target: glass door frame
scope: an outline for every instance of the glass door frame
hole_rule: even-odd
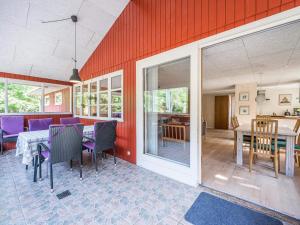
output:
[[[197,186],[199,182],[199,174],[201,174],[199,170],[201,161],[200,158],[201,135],[199,136],[201,133],[201,126],[199,126],[199,115],[201,104],[200,100],[201,88],[200,69],[201,55],[197,43],[193,43],[191,44],[185,45],[141,60],[136,62],[136,138],[137,160],[137,165],[157,173],[179,181],[193,186]],[[144,97],[143,99],[144,91],[144,69],[150,67],[178,60],[186,57],[190,57],[190,166],[183,165],[181,164],[148,154],[144,154]]]

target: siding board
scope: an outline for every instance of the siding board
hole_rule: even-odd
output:
[[[136,139],[135,135],[136,129],[135,122],[136,114],[135,109],[136,105],[135,90],[135,65],[136,61],[145,57],[206,37],[215,33],[224,31],[283,11],[291,8],[300,5],[300,0],[131,0],[109,31],[106,36],[96,49],[95,52],[86,63],[80,72],[82,78],[87,79],[93,74],[95,76],[101,75],[115,70],[124,69],[124,122],[118,124],[117,134],[118,156],[133,163],[136,163]],[[85,119],[81,121],[88,124],[93,124],[94,120]],[[130,155],[127,155],[127,151],[130,151]]]

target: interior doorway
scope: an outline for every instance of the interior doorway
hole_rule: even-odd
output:
[[[224,96],[215,96],[215,113],[214,111],[215,117],[215,129],[225,129],[225,130],[229,128],[229,111],[230,107],[229,103],[230,103],[228,94]]]
[[[251,120],[263,115],[278,122],[278,126],[294,130],[296,122],[300,118],[297,113],[300,106],[300,98],[299,94],[300,86],[299,74],[300,66],[300,20],[291,22],[242,36],[202,48],[202,70],[203,78],[202,85],[203,89],[202,96],[202,118],[207,124],[207,131],[203,139],[202,150],[202,185],[246,200],[300,219],[300,209],[297,204],[300,200],[300,167],[295,166],[295,172],[293,177],[287,176],[285,171],[287,160],[287,148],[279,148],[281,170],[277,179],[274,174],[273,162],[270,158],[259,156],[251,173],[249,171],[249,156],[250,144],[245,141],[242,149],[243,165],[237,165],[234,130],[230,127],[230,120],[234,115],[237,119],[240,126],[248,126],[251,130]],[[296,133],[297,137],[295,141],[300,143],[299,129]],[[276,197],[272,193],[276,193]]]

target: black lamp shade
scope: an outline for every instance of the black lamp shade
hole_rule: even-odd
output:
[[[82,81],[81,80],[81,79],[79,75],[78,69],[74,68],[73,71],[73,72],[69,80],[71,82],[77,83]]]

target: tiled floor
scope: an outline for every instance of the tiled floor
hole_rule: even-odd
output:
[[[50,192],[48,177],[36,183],[32,182],[33,171],[31,167],[27,172],[20,158],[15,157],[13,150],[0,157],[0,224],[6,225],[15,224],[21,225],[46,224],[73,225],[80,224],[120,224],[124,225],[131,224],[149,225],[154,224],[182,225],[188,224],[183,218],[185,213],[190,207],[200,192],[207,189],[190,187],[153,173],[121,160],[118,160],[117,166],[114,166],[111,158],[105,160],[97,174],[90,162],[89,155],[85,154],[85,162],[83,174],[84,178],[81,182],[79,176],[78,165],[75,165],[73,171],[69,170],[68,164],[62,163],[54,166],[54,193]],[[59,193],[68,189],[72,195],[60,200],[55,195]]]

